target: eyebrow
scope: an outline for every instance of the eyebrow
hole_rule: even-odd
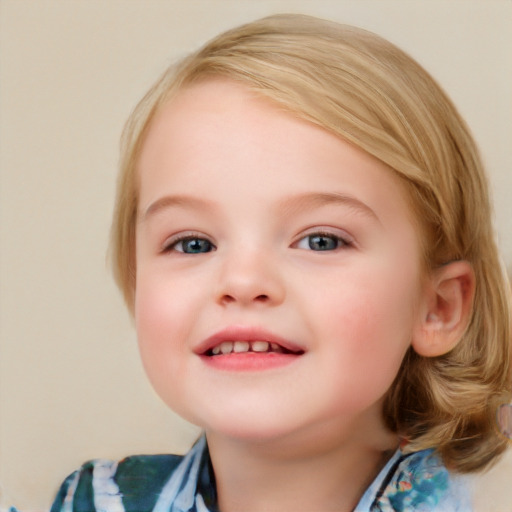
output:
[[[156,200],[149,205],[142,214],[138,222],[144,222],[158,213],[166,209],[174,207],[178,207],[190,209],[207,210],[213,209],[213,204],[209,201],[185,195],[175,195],[171,196],[164,196]]]
[[[352,196],[340,193],[324,192],[313,192],[301,194],[284,199],[280,204],[278,209],[285,215],[291,215],[308,209],[312,209],[333,204],[348,207],[358,213],[375,220],[380,223],[380,220],[374,210],[362,201]],[[177,207],[207,211],[214,210],[214,203],[207,200],[185,195],[174,195],[172,196],[164,196],[156,200],[149,205],[141,215],[139,222],[144,222],[160,212],[169,208]]]
[[[375,220],[380,223],[380,219],[372,208],[362,201],[350,195],[341,193],[323,192],[315,192],[302,194],[285,199],[281,205],[284,212],[291,214],[307,209],[313,209],[319,207],[330,205],[340,205],[348,207],[357,213]]]

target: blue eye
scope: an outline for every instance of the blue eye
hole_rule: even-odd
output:
[[[297,244],[297,248],[316,251],[333,251],[351,244],[339,237],[333,234],[315,233],[302,238]]]
[[[166,249],[167,251],[172,250],[183,253],[188,254],[198,254],[211,252],[214,248],[214,246],[211,242],[206,239],[197,237],[185,237],[179,240],[178,240],[173,243]]]

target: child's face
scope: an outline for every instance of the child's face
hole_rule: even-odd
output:
[[[243,439],[268,438],[300,432],[323,433],[328,424],[338,433],[366,412],[379,412],[382,398],[396,376],[419,317],[421,271],[419,245],[410,210],[398,178],[380,162],[325,131],[297,119],[249,93],[242,86],[220,80],[199,84],[183,91],[156,116],[140,156],[140,198],[136,237],[136,289],[135,318],[143,362],[154,387],[171,408],[206,430]],[[235,353],[211,355],[220,350]]]

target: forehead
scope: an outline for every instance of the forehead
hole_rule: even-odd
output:
[[[157,112],[149,128],[138,164],[140,203],[141,209],[162,192],[180,194],[214,194],[220,182],[235,191],[242,201],[248,192],[254,197],[270,198],[285,189],[289,192],[299,194],[307,192],[314,186],[343,193],[367,195],[361,199],[379,203],[384,195],[395,195],[393,201],[404,202],[406,195],[400,179],[382,162],[324,129],[295,116],[240,84],[225,79],[213,79],[183,88]],[[383,195],[383,187],[389,193]]]

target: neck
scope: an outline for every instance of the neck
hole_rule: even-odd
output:
[[[294,512],[348,512],[354,509],[365,490],[381,469],[397,445],[397,437],[384,432],[379,439],[364,439],[361,434],[343,438],[323,431],[321,436],[316,435],[309,440],[302,435],[299,444],[297,439],[275,439],[271,441],[246,442],[209,433],[207,437],[216,479],[220,511],[225,512],[261,512],[265,511]]]

